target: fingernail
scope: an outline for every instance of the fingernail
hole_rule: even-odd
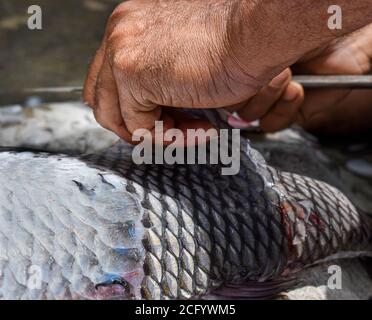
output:
[[[234,114],[235,115],[228,115],[228,119],[227,120],[229,125],[234,128],[239,129],[246,129],[250,127],[251,126],[251,122],[248,122],[240,118],[238,115]]]
[[[270,87],[279,88],[286,82],[289,77],[289,72],[286,70],[282,72],[274,78],[273,78],[269,84]]]
[[[292,101],[296,99],[298,95],[298,91],[296,87],[297,86],[289,85],[286,90],[283,96],[283,99],[287,101]]]

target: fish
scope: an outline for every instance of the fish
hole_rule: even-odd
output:
[[[282,292],[299,284],[298,272],[323,261],[343,257],[370,256],[372,251],[372,217],[359,209],[338,189],[322,181],[271,167],[243,136],[240,148],[240,172],[230,176],[221,175],[221,164],[180,164],[168,165],[134,164],[131,155],[134,147],[121,141],[104,152],[86,155],[71,155],[7,148],[0,149],[0,299],[132,299],[136,300],[201,299],[252,299],[271,298]],[[204,115],[219,127],[224,127],[214,112]]]

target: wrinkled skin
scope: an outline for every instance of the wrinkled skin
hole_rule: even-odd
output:
[[[131,134],[138,128],[152,128],[155,120],[162,118],[165,122],[165,128],[174,127],[174,118],[163,112],[161,106],[184,107],[220,107],[235,104],[245,97],[250,97],[264,84],[264,80],[247,74],[233,59],[227,23],[232,15],[231,1],[150,1],[127,1],[115,9],[108,22],[105,38],[90,69],[85,87],[84,97],[87,103],[94,108],[96,118],[101,125],[114,131],[126,140],[131,142]],[[198,122],[197,127],[203,127],[203,123]]]
[[[326,11],[307,0],[302,2],[217,0],[200,1],[194,0],[132,0],[123,3],[116,8],[109,19],[102,44],[90,68],[85,84],[84,99],[94,110],[96,118],[102,126],[113,131],[126,141],[131,142],[134,131],[141,128],[153,129],[155,120],[163,119],[165,130],[174,126],[182,129],[198,127],[206,129],[212,125],[205,121],[197,121],[178,116],[164,107],[183,108],[214,108],[223,107],[236,111],[249,122],[260,118],[263,131],[274,131],[282,129],[294,122],[303,98],[303,88],[291,81],[290,71],[286,68],[294,63],[306,53],[322,46],[334,39],[367,24],[372,18],[366,10],[369,6],[368,1],[360,0],[353,5],[346,1],[340,0],[345,9],[354,13],[344,16],[344,28],[340,31],[331,31],[323,24],[313,24],[313,16],[325,21],[328,17]],[[296,14],[300,10],[307,13],[300,17]]]

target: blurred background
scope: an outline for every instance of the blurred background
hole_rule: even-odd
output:
[[[116,5],[123,1],[117,0],[0,0],[0,104],[13,103],[21,98],[17,94],[24,88],[36,87],[69,86],[82,85],[88,65],[100,43],[104,30],[106,20]],[[27,21],[30,15],[27,13],[28,7],[35,4],[41,6],[43,14],[43,30],[28,30]]]

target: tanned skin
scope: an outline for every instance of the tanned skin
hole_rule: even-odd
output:
[[[370,0],[337,0],[343,11],[343,30],[330,30],[327,25],[329,15],[327,10],[333,1],[321,0],[156,0],[132,0],[123,3],[116,8],[109,19],[103,41],[90,68],[85,84],[84,97],[87,104],[93,108],[97,121],[104,127],[114,132],[130,143],[133,131],[140,128],[153,129],[155,120],[163,120],[165,128],[208,128],[210,123],[186,119],[173,110],[180,108],[225,108],[239,113],[242,118],[249,121],[259,119],[263,130],[274,131],[285,127],[296,121],[310,128],[316,128],[317,124],[307,114],[311,114],[311,99],[304,104],[304,93],[301,86],[291,81],[291,71],[287,68],[305,56],[313,55],[301,64],[312,72],[319,48],[323,48],[333,41],[365,26],[372,22],[372,4]],[[330,73],[341,67],[331,64]]]

